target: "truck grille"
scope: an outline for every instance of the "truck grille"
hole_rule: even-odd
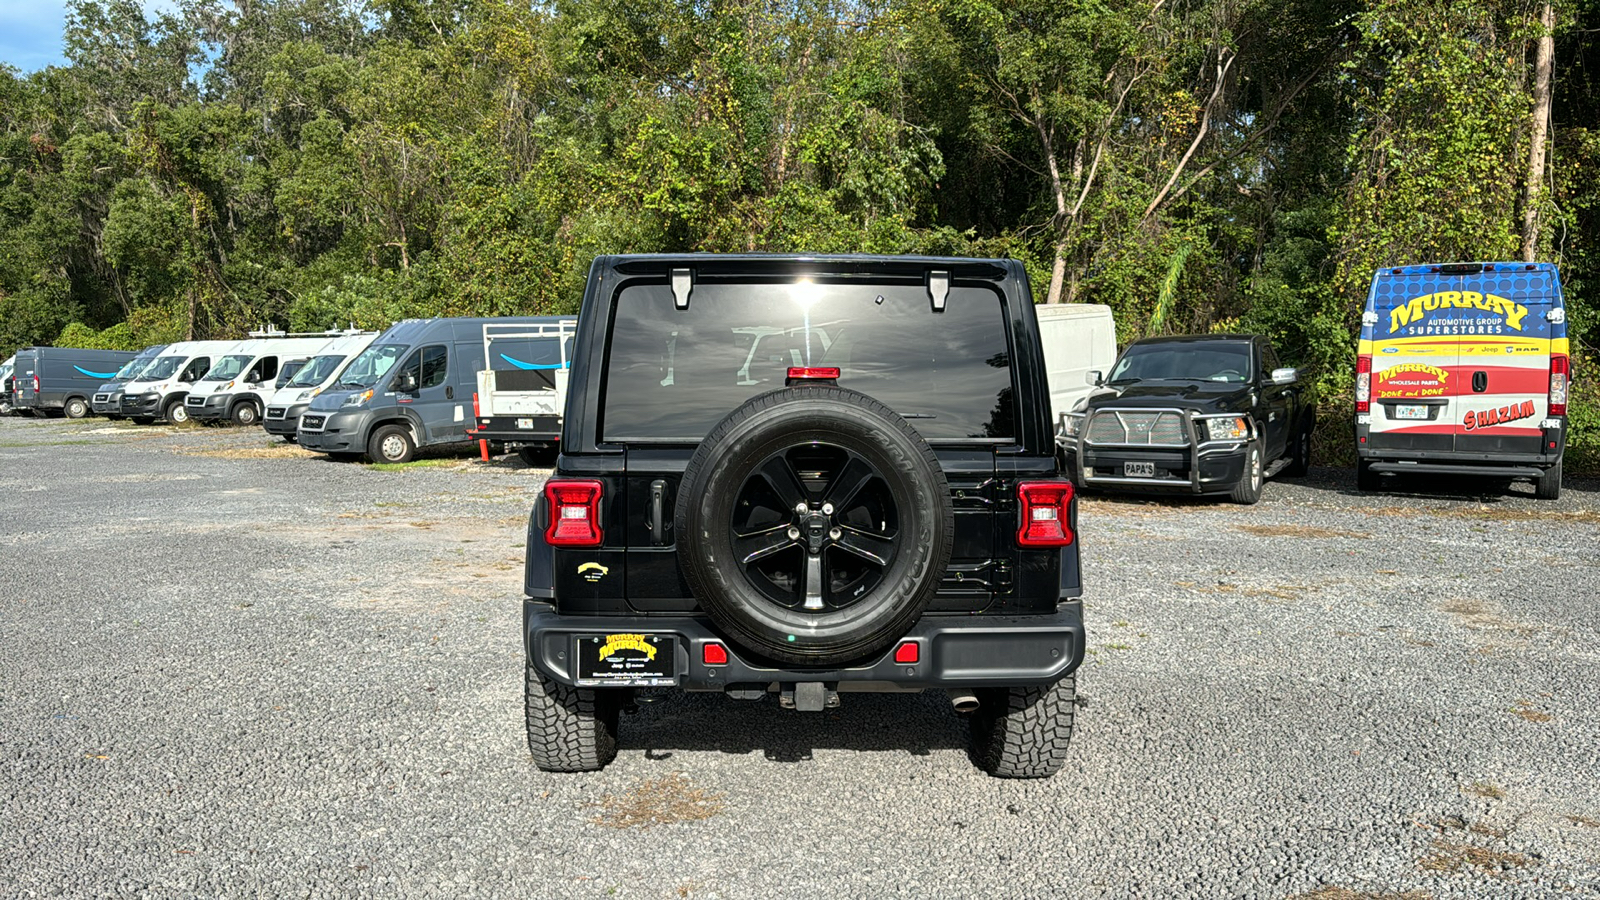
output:
[[[308,415],[301,416],[299,427],[303,430],[308,431],[322,431],[325,425],[326,416],[322,415]]]
[[[278,407],[274,406],[268,408],[266,412],[266,418],[269,420],[281,420],[286,417],[287,407]]]
[[[207,398],[203,396],[190,395],[185,398],[185,406],[199,408],[204,407]]]
[[[1133,411],[1103,411],[1095,414],[1086,432],[1086,442],[1093,444],[1137,446],[1187,446],[1188,442],[1181,414],[1170,411],[1137,412]]]
[[[93,395],[93,403],[102,405],[110,402],[111,397],[111,393],[97,393]]]

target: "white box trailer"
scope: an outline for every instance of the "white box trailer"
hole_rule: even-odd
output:
[[[478,372],[475,402],[475,427],[467,432],[471,438],[499,443],[509,449],[535,451],[552,449],[559,440],[571,361],[572,343],[577,321],[575,317],[540,317],[524,323],[485,323],[482,327],[484,368]]]
[[[1036,305],[1053,412],[1052,420],[1057,423],[1094,389],[1093,372],[1106,373],[1117,358],[1117,336],[1111,307],[1099,304],[1066,303]]]

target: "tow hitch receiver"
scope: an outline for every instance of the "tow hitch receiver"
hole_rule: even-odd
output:
[[[781,706],[803,712],[817,712],[838,707],[840,702],[837,691],[829,688],[822,682],[802,682],[783,686],[779,698]]]

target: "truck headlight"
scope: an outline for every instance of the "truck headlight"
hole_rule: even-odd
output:
[[[1229,440],[1243,440],[1249,437],[1248,422],[1242,417],[1228,417],[1226,418],[1212,418],[1204,420],[1205,427],[1208,440],[1214,441]]]
[[[1076,438],[1080,432],[1085,415],[1081,414],[1070,414],[1063,414],[1061,418],[1061,429],[1063,437]]]

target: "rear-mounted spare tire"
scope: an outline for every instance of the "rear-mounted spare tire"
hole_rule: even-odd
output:
[[[702,607],[736,644],[762,657],[789,664],[831,666],[858,661],[885,648],[908,629],[932,601],[950,557],[955,520],[947,483],[931,447],[904,419],[874,399],[850,389],[819,385],[788,388],[753,397],[713,427],[688,463],[679,489],[675,525],[683,574]]]

